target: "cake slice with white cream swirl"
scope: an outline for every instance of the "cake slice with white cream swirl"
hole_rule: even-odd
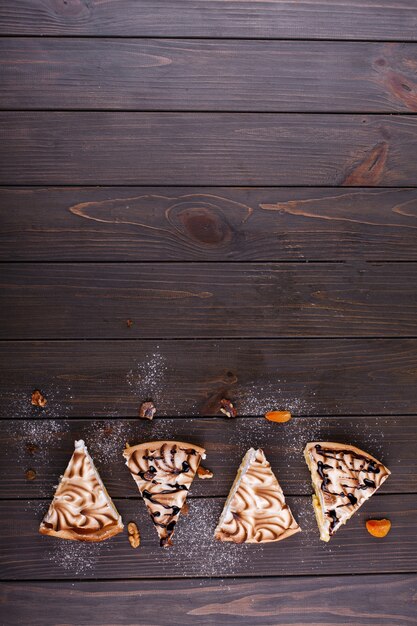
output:
[[[306,461],[311,473],[312,481],[315,492],[313,496],[313,505],[322,540],[327,542],[330,538],[362,505],[366,500],[370,498],[389,476],[390,472],[382,463],[372,456],[351,445],[328,442],[310,442],[305,448],[304,453]]]
[[[226,502],[217,527],[215,531],[215,538],[219,540],[237,543],[262,543],[279,541],[293,535],[301,530],[294,518],[287,504],[282,490],[262,450],[250,448],[244,457]]]
[[[160,538],[160,546],[167,547],[172,545],[172,536],[181,511],[200,462],[205,456],[205,450],[193,444],[175,441],[153,441],[126,448],[122,454],[144,500]]]
[[[83,441],[75,441],[75,450],[61,479],[47,513],[41,523],[39,530],[41,534],[67,539],[94,542],[102,541],[123,531],[123,523],[98,473]]]

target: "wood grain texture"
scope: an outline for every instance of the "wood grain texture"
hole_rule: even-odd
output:
[[[21,418],[92,417],[136,417],[139,405],[148,395],[154,399],[160,416],[212,415],[217,409],[219,399],[227,395],[235,401],[239,415],[261,415],[273,405],[289,410],[296,415],[384,415],[417,414],[417,339],[324,339],[258,340],[161,341],[150,340],[130,341],[62,341],[0,342],[0,390],[3,401],[0,406],[0,416]],[[40,388],[50,401],[43,413],[33,411],[29,401],[32,391]]]
[[[126,338],[285,337],[324,337],[417,336],[417,267],[416,263],[364,264],[239,264],[153,264],[30,264],[20,263],[3,265],[0,274],[2,289],[0,300],[0,339]],[[135,324],[128,326],[127,319],[135,320]]]
[[[417,261],[416,231],[417,227],[417,189],[377,189],[368,188],[351,190],[328,188],[119,188],[48,188],[0,188],[0,202],[3,209],[0,236],[0,260],[5,261],[252,261],[325,260],[402,260]]]
[[[243,456],[250,447],[262,447],[287,495],[311,495],[311,480],[302,453],[304,446],[311,441],[318,440],[343,442],[355,445],[384,462],[393,473],[384,485],[383,493],[417,493],[417,469],[415,463],[415,444],[417,437],[417,421],[415,416],[403,417],[384,417],[303,418],[295,417],[285,425],[270,424],[263,417],[228,420],[223,418],[185,419],[154,418],[153,422],[141,420],[53,420],[8,420],[3,423],[0,441],[5,454],[0,456],[0,498],[50,498],[58,477],[63,473],[74,448],[74,440],[81,438],[85,440],[106,486],[113,497],[137,497],[137,489],[124,464],[121,454],[127,440],[132,444],[144,441],[167,439],[185,441],[206,448],[207,460],[203,463],[215,473],[212,480],[194,480],[191,496],[227,496]],[[28,468],[37,472],[33,481],[26,478]]]
[[[317,0],[301,3],[296,0],[240,0],[231,2],[227,0],[126,0],[89,1],[69,0],[60,3],[54,0],[2,0],[0,7],[0,32],[4,34],[59,35],[79,34],[88,35],[207,37],[237,37],[298,39],[302,38],[361,39],[387,39],[416,40],[417,10],[414,0],[403,0],[394,3],[390,0],[369,0],[365,3],[348,0]]]
[[[222,576],[264,576],[267,571],[269,575],[284,576],[320,574],[361,574],[414,572],[417,555],[416,496],[405,495],[374,495],[327,545],[320,541],[310,497],[288,498],[288,503],[304,531],[281,542],[257,545],[227,545],[212,539],[215,527],[224,503],[224,498],[189,499],[189,515],[180,519],[174,537],[174,547],[169,550],[160,549],[157,535],[142,500],[115,500],[116,505],[125,522],[136,520],[141,534],[141,546],[136,551],[131,548],[125,532],[100,545],[75,544],[38,534],[38,527],[49,501],[0,501],[1,526],[0,549],[2,553],[1,579],[9,579],[124,578],[150,578]],[[366,519],[388,517],[392,523],[392,530],[383,541],[371,537],[365,527]]]
[[[69,626],[125,626],[138,625],[159,626],[170,622],[188,625],[228,626],[245,622],[267,626],[311,626],[311,615],[321,626],[333,626],[336,619],[338,624],[357,626],[408,626],[415,623],[417,575],[406,575],[356,576],[355,578],[343,576],[333,577],[329,594],[329,577],[282,578],[278,581],[271,577],[255,580],[244,578],[224,581],[207,579],[197,580],[159,581],[155,587],[155,581],[118,581],[5,583],[1,585],[3,614],[10,616],[9,626],[20,626],[30,620],[31,626],[56,626],[57,620]],[[42,616],[33,612],[33,605],[48,605],[48,612]],[[164,617],[169,614],[169,622]]]
[[[291,185],[412,186],[417,184],[417,118],[412,116],[296,114],[213,113],[36,112],[0,112],[2,150],[0,184],[51,184],[238,185]]]
[[[50,39],[9,38],[0,40],[3,91],[0,95],[0,109],[62,109],[231,111],[386,112],[417,112],[417,45],[388,43],[191,40]]]

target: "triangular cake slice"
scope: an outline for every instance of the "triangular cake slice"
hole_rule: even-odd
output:
[[[41,534],[54,536],[65,539],[93,542],[102,541],[123,531],[123,523],[98,473],[83,441],[75,441],[75,449],[64,474],[61,479],[47,513],[41,523],[39,530]]]
[[[167,547],[172,545],[172,536],[181,511],[200,462],[205,456],[205,450],[193,444],[175,441],[153,441],[126,448],[123,454],[127,465],[135,481],[144,500],[160,538],[160,546]]]
[[[324,541],[329,541],[330,537],[371,497],[389,476],[390,472],[382,463],[372,456],[351,445],[328,442],[310,442],[305,448],[304,453],[306,461],[311,473],[314,491],[313,504],[320,532],[320,538]]]
[[[282,490],[262,450],[251,448],[246,454],[240,466],[226,502],[217,527],[215,531],[215,538],[221,541],[228,541],[236,543],[264,543],[282,540],[296,533],[301,530],[294,518],[287,504]]]

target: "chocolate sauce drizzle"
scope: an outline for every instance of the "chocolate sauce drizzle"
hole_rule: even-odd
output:
[[[333,509],[326,511],[326,515],[331,518],[329,530],[331,535],[339,520],[336,509],[356,505],[358,501],[357,497],[351,492],[343,492],[338,493],[330,491],[329,487],[332,483],[331,479],[325,471],[334,469],[332,465],[327,464],[322,461],[317,461],[317,471],[321,479],[321,491],[337,497],[346,498],[348,502],[338,505]],[[376,467],[376,462],[364,456],[356,454],[351,450],[342,450],[337,450],[337,454],[342,454],[349,455],[364,462],[360,469],[356,469],[347,466],[348,472],[358,474],[363,471],[375,474],[380,473],[380,468]],[[320,444],[316,444],[315,448],[317,453],[325,458],[334,460],[337,464],[337,469],[342,470],[340,459],[332,455],[333,450],[323,449]],[[361,484],[358,478],[358,484],[352,490],[359,490],[376,489],[376,482],[366,477]],[[353,488],[343,484],[342,486],[348,490]],[[367,463],[367,469],[364,468]]]
[[[155,526],[165,529],[167,534],[159,540],[162,547],[172,545],[171,538],[174,531],[181,508],[176,505],[171,505],[161,502],[160,496],[177,493],[181,491],[188,491],[187,485],[172,483],[165,483],[167,488],[162,490],[155,494],[151,493],[147,488],[142,491],[142,495],[144,499],[164,509],[167,513],[162,513],[159,511],[151,512],[152,520]],[[159,462],[164,463],[167,459],[162,455],[149,454],[142,457],[144,460],[157,465],[150,465],[146,471],[138,471],[137,475],[144,480],[153,484],[160,484],[158,477],[158,468]],[[163,473],[172,475],[174,477],[190,472],[191,467],[188,461],[183,461],[180,467],[176,467],[176,461],[175,456],[178,450],[176,446],[173,446],[169,453],[172,468],[171,466],[168,473],[165,468],[161,469]],[[193,456],[197,455],[197,450],[190,448],[182,451],[189,455]]]

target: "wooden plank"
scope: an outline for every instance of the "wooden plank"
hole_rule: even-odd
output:
[[[49,188],[0,188],[0,200],[4,209],[2,221],[0,260],[72,261],[183,260],[217,261],[236,260],[345,260],[352,259],[417,260],[415,241],[415,212],[417,208],[417,189],[378,190],[369,188],[356,190],[315,188],[154,188]]]
[[[417,336],[417,267],[416,263],[364,264],[215,264],[152,264],[33,264],[19,263],[3,265],[1,269],[2,292],[0,298],[0,339],[130,338],[281,337],[324,337]],[[131,326],[127,325],[128,318],[137,322]]]
[[[235,402],[239,415],[261,415],[273,406],[289,410],[295,415],[386,415],[417,414],[417,339],[320,339],[256,340],[215,340],[64,341],[0,342],[0,416],[17,418],[102,417],[136,417],[139,403],[151,396],[157,404],[159,416],[194,416],[215,414],[220,397],[228,396]],[[38,387],[50,399],[45,410],[38,412],[30,405],[31,392]]]
[[[93,188],[48,188],[0,188],[0,203],[3,208],[0,238],[0,261],[211,261],[244,260],[259,261],[318,260],[417,260],[416,234],[417,189],[402,189],[266,188]]]
[[[311,626],[312,614],[316,623],[325,626],[333,626],[336,615],[339,624],[358,626],[403,626],[415,623],[417,575],[358,576],[354,577],[340,576],[331,579],[331,593],[329,593],[329,578],[316,576],[303,578],[302,583],[296,578],[280,578],[266,577],[261,580],[245,578],[227,581],[208,579],[160,580],[156,586],[154,581],[112,581],[5,583],[1,584],[3,612],[9,617],[8,626],[18,626],[29,623],[33,626],[55,626],[58,620],[68,626],[79,626],[80,619],[92,626],[129,626],[133,624],[146,624],[150,626],[160,626],[168,613],[170,622],[192,626],[196,625],[223,626],[234,624],[256,626]],[[33,608],[46,605],[49,610],[43,615]]]
[[[151,422],[140,420],[57,420],[53,422],[39,418],[32,420],[8,420],[3,423],[0,439],[1,447],[8,453],[0,456],[0,498],[49,498],[73,451],[74,439],[85,439],[106,486],[113,497],[134,497],[138,495],[136,486],[130,477],[121,455],[127,440],[132,443],[164,439],[186,441],[206,448],[207,458],[204,464],[214,472],[214,480],[194,480],[191,496],[227,496],[244,453],[252,446],[263,448],[287,495],[311,495],[311,481],[302,453],[305,444],[312,440],[338,441],[353,444],[382,460],[393,473],[384,486],[383,493],[406,493],[417,492],[417,472],[413,442],[417,441],[417,421],[415,416],[404,417],[307,418],[295,417],[284,426],[270,423],[262,417],[231,420],[213,418],[197,419],[174,419],[156,418]],[[26,473],[30,469],[36,472],[35,480],[27,480]]]
[[[62,39],[9,38],[0,40],[3,90],[0,96],[0,109],[60,109],[232,111],[301,112],[417,112],[417,85],[414,68],[417,64],[417,46],[413,44],[371,43],[208,40]]]
[[[141,546],[137,551],[131,548],[125,532],[102,544],[87,545],[59,540],[37,534],[39,523],[49,503],[44,501],[20,501],[4,500],[0,502],[2,525],[0,548],[2,555],[2,579],[24,579],[107,578],[152,578],[222,576],[227,577],[275,575],[280,576],[321,574],[361,574],[414,572],[417,555],[416,495],[374,495],[333,539],[326,546],[319,538],[310,497],[288,498],[288,503],[304,531],[282,542],[261,545],[226,545],[211,538],[224,503],[224,498],[189,499],[189,515],[181,518],[175,534],[174,545],[169,551],[160,548],[155,530],[142,500],[114,500],[125,522],[136,520],[141,534]],[[371,537],[365,527],[365,519],[389,517],[393,529],[383,541]]]
[[[1,112],[2,152],[0,184],[49,184],[240,185],[334,185],[357,186],[413,186],[417,184],[417,118],[412,116],[304,114],[206,113],[44,112]]]
[[[414,0],[403,0],[394,3],[390,0],[369,0],[365,3],[348,0],[317,0],[301,3],[297,0],[239,0],[231,2],[227,0],[126,0],[114,0],[68,3],[51,0],[2,0],[0,7],[0,34],[73,35],[165,36],[279,38],[294,39],[311,38],[352,39],[387,39],[416,40],[417,10]]]

